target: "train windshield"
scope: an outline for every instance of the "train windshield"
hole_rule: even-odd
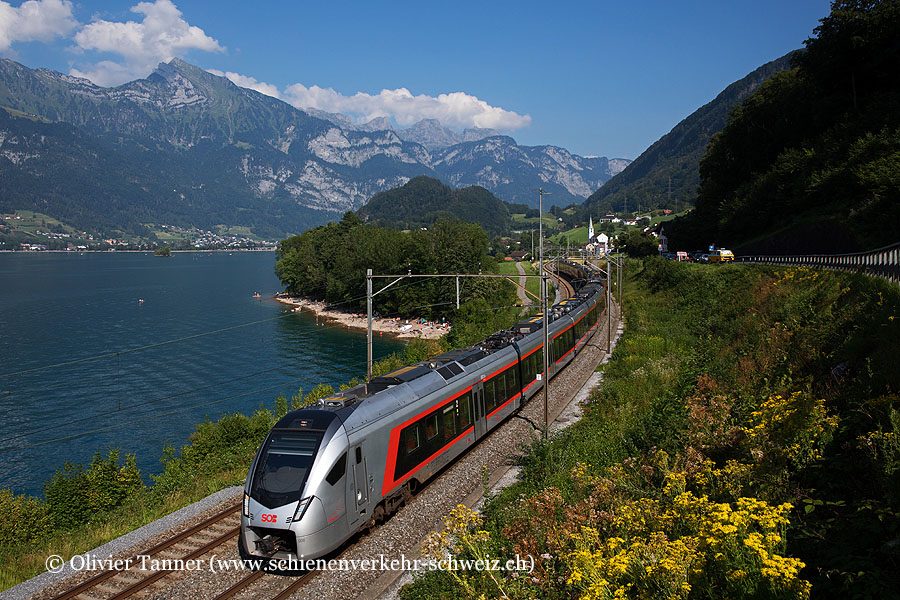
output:
[[[250,495],[266,507],[273,508],[300,500],[304,485],[312,465],[322,435],[310,433],[276,432],[271,434],[256,469]]]

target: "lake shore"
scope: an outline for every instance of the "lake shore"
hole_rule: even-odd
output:
[[[420,319],[399,319],[373,318],[372,327],[373,331],[381,335],[387,334],[401,339],[420,339],[437,340],[451,329],[449,324],[434,323]],[[274,297],[279,302],[291,306],[294,311],[307,310],[324,319],[335,321],[344,326],[363,330],[367,330],[367,318],[365,313],[352,313],[328,308],[326,302],[316,301],[279,294]]]

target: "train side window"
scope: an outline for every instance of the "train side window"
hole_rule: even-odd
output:
[[[360,464],[362,461],[362,456],[361,447],[356,447],[355,452],[356,464]]]
[[[483,389],[484,391],[484,404],[485,414],[489,414],[496,405],[495,388],[494,380],[484,381]]]
[[[454,437],[456,433],[456,429],[455,414],[456,408],[455,404],[451,404],[443,410],[442,423],[444,431],[444,440],[448,441]]]
[[[515,366],[508,370],[505,375],[506,381],[507,395],[507,399],[510,397],[519,393],[519,388],[517,380],[518,371]]]
[[[496,397],[497,399],[496,406],[503,404],[508,398],[506,387],[505,378],[505,372],[500,374],[495,378],[496,392]]]
[[[462,431],[468,428],[472,422],[472,394],[468,392],[458,399],[459,431]]]
[[[416,450],[417,450],[420,444],[419,439],[418,424],[414,423],[403,430],[401,442],[402,446],[405,450],[406,454],[410,454]]]
[[[425,428],[426,440],[430,440],[436,436],[438,432],[438,417],[437,412],[425,418]]]
[[[338,460],[334,467],[331,470],[326,477],[326,480],[329,485],[334,486],[342,478],[346,471],[347,453],[344,453]]]

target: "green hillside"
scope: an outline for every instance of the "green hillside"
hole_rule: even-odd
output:
[[[713,100],[687,117],[587,199],[578,213],[585,222],[590,214],[596,217],[610,211],[623,212],[627,206],[628,210],[666,208],[679,211],[693,204],[700,181],[699,164],[711,137],[725,126],[729,112],[770,77],[790,66],[791,53],[760,67],[742,79],[730,85]],[[671,197],[668,191],[671,181]]]
[[[730,245],[746,253],[765,252],[793,253],[850,251],[882,246],[900,240],[900,220],[895,216],[900,205],[900,80],[900,3],[892,1],[868,2],[841,1],[833,4],[832,11],[806,43],[806,51],[796,57],[794,68],[773,76],[732,114],[730,122],[713,140],[699,170],[702,180],[695,210],[688,218],[676,222],[669,232],[676,243],[694,247],[697,239]]]
[[[486,189],[476,186],[455,190],[430,177],[420,176],[412,179],[403,186],[377,194],[364,206],[357,213],[364,222],[384,226],[411,230],[429,227],[441,218],[479,224],[493,235],[509,232],[511,221],[507,204],[494,196]]]

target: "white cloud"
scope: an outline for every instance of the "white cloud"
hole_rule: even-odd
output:
[[[72,3],[68,0],[29,0],[14,8],[9,3],[0,1],[0,51],[8,50],[13,43],[33,41],[50,42],[54,37],[66,35],[79,25],[72,15]]]
[[[208,71],[213,74],[221,77],[225,77],[238,86],[254,90],[263,94],[276,98],[280,98],[281,96],[277,86],[256,80],[255,78],[232,72],[224,72],[210,68]]]
[[[392,118],[399,126],[409,126],[423,119],[436,119],[446,126],[457,128],[469,128],[474,127],[513,130],[530,125],[531,117],[490,105],[486,102],[463,92],[455,92],[438,96],[414,95],[404,88],[393,90],[383,90],[376,95],[359,92],[351,96],[345,96],[330,88],[324,89],[318,86],[307,87],[299,83],[288,86],[283,97],[297,108],[313,108],[329,112],[343,113],[364,123],[378,116]]]
[[[73,38],[79,50],[92,50],[120,55],[123,62],[103,61],[82,70],[73,69],[71,74],[86,76],[97,84],[106,86],[120,84],[132,79],[145,76],[155,68],[159,62],[166,62],[190,50],[199,50],[211,52],[222,52],[226,49],[198,27],[190,25],[182,18],[182,14],[170,0],[155,0],[155,2],[141,2],[131,8],[132,12],[143,16],[142,21],[114,22],[99,19],[83,27]]]
[[[425,95],[414,96],[407,89],[383,90],[376,95],[359,92],[351,96],[345,96],[330,88],[325,89],[315,85],[307,87],[297,82],[280,92],[277,86],[238,73],[209,70],[213,74],[226,77],[236,85],[255,90],[267,95],[284,100],[300,109],[313,108],[327,112],[344,114],[360,123],[364,123],[378,117],[387,117],[402,127],[408,127],[423,119],[436,119],[445,126],[453,128],[490,128],[508,131],[530,126],[531,117],[490,105],[474,96],[461,92],[455,92],[434,97]]]

